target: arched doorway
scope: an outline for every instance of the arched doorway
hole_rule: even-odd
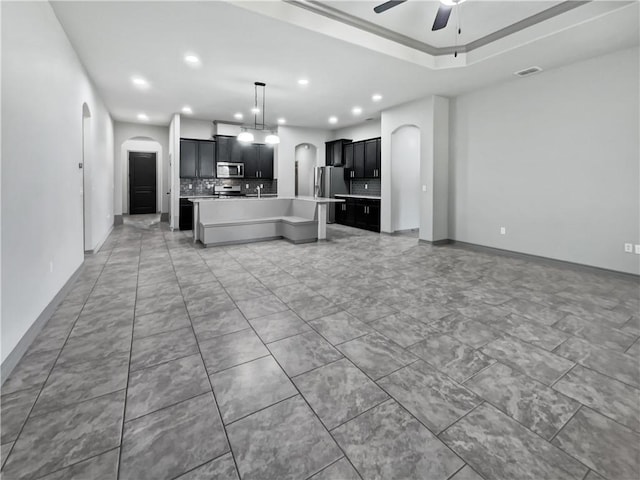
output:
[[[391,136],[391,226],[393,232],[419,229],[420,223],[420,129],[413,125],[404,125],[395,130]]]
[[[296,146],[295,151],[295,194],[302,196],[314,196],[314,170],[317,165],[317,147],[309,143],[305,143]]]

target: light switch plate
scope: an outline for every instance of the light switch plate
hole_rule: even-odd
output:
[[[640,256],[640,245],[638,244],[636,245],[635,246],[635,254],[639,254]]]
[[[500,227],[500,234],[502,235],[506,235],[506,228],[504,227]]]
[[[633,245],[630,243],[625,243],[624,246],[624,251],[627,253],[633,253]]]
[[[427,187],[426,185],[422,185],[422,191],[425,192],[427,191]]]

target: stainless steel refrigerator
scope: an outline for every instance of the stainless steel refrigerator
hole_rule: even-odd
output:
[[[344,175],[344,168],[340,167],[325,166],[323,167],[316,167],[315,172],[315,185],[314,194],[319,197],[334,198],[336,194],[349,194],[349,184]],[[328,223],[335,223],[335,211],[336,205],[332,203],[328,205],[327,220]]]

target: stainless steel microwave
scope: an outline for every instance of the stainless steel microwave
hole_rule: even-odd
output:
[[[244,163],[236,163],[218,162],[217,165],[217,178],[244,178]]]

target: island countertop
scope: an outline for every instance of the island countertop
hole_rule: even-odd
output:
[[[317,204],[344,203],[345,200],[335,198],[331,198],[307,196],[266,196],[258,198],[259,197],[245,197],[234,198],[234,197],[227,198],[205,197],[187,197],[191,202],[196,203],[212,201],[221,202],[234,202],[238,201],[247,202],[263,200],[294,199],[313,202]]]
[[[377,200],[381,200],[380,196],[367,195],[347,194],[335,194],[336,197],[353,198],[364,199]]]

